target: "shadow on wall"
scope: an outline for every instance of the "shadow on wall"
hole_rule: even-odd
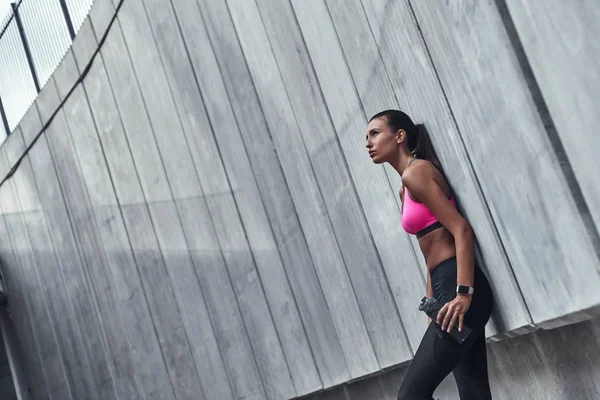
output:
[[[16,394],[12,376],[8,359],[5,349],[5,343],[3,339],[2,335],[0,335],[0,398],[4,400],[17,400],[17,396]],[[0,311],[4,313],[4,310]]]
[[[2,274],[2,264],[0,261],[0,399],[5,400],[17,400],[18,398],[16,392],[10,365],[5,338],[12,330],[12,323],[7,309],[6,294],[4,282]]]

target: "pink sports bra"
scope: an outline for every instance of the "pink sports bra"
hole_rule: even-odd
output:
[[[405,186],[404,191],[404,195],[401,220],[403,229],[410,234],[415,234],[419,238],[428,233],[443,226],[425,204],[414,201],[410,196],[407,188]],[[453,195],[449,200],[455,207],[457,206]]]

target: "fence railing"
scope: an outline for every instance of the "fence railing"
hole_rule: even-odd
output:
[[[83,23],[94,0],[20,0],[12,3],[9,12],[0,22],[0,142],[2,142],[18,124],[41,90],[48,81],[70,46],[75,35]]]

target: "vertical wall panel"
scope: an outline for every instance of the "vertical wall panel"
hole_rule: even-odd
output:
[[[380,60],[380,55],[370,33],[360,1],[354,0],[348,2],[324,0],[332,21],[335,26],[337,37],[352,75],[356,90],[363,104],[367,118],[380,111],[397,107],[397,102],[393,95],[392,87],[385,70],[385,63]],[[401,185],[401,180],[396,171],[390,165],[384,165],[386,172],[395,192]],[[398,203],[400,197],[395,197]]]
[[[495,4],[466,1],[459,8],[437,3],[433,5],[416,2],[412,3],[418,20],[477,176],[534,322],[541,322],[552,319],[596,305],[600,302],[598,288],[600,277],[597,273],[598,259],[582,219],[548,138],[508,38]],[[543,279],[540,275],[542,269],[554,279]]]
[[[119,28],[111,32],[111,44],[102,50],[108,73],[136,166],[136,171],[128,157],[125,164],[116,153],[109,156],[114,169],[127,168],[127,180],[132,181],[135,173],[139,174],[140,182],[128,187],[125,181],[116,180],[117,191],[138,264],[144,269],[145,284],[148,295],[152,297],[152,310],[160,339],[163,343],[163,354],[166,360],[175,396],[187,398],[203,398],[204,394],[198,374],[203,362],[207,359],[204,346],[214,345],[214,340],[196,274],[194,270],[158,153],[146,112],[129,59],[121,56],[128,53]],[[220,363],[218,356],[208,358],[217,370]],[[188,298],[195,298],[195,303],[191,304]],[[114,149],[121,152],[125,149]]]
[[[244,168],[239,151],[231,149],[239,142],[247,149],[250,165],[253,172],[285,266],[287,271],[319,371],[323,385],[327,387],[347,380],[349,376],[337,333],[308,249],[304,232],[299,222],[296,210],[267,126],[243,55],[224,3],[213,3],[221,6],[207,8],[207,3],[199,2],[205,16],[188,13],[178,13],[184,35],[189,41],[188,47],[206,100],[207,108],[216,129],[215,136],[228,169],[231,162],[237,170]],[[213,117],[217,111],[225,113],[228,107],[223,96],[230,98],[232,115],[225,114],[220,117]],[[230,120],[238,126],[240,136],[236,136],[236,128],[220,129],[221,124],[225,124]],[[206,24],[208,37],[204,38],[202,28],[196,33],[199,20]],[[237,182],[240,186],[249,180],[240,178]],[[220,73],[223,77],[214,77],[212,73]]]
[[[260,13],[287,91],[293,111],[329,217],[349,275],[380,366],[384,368],[410,359],[412,355],[395,303],[361,205],[344,156],[341,150],[310,59],[290,3],[281,3],[277,6],[270,2],[258,0]]]
[[[153,325],[152,314],[147,299],[154,296],[147,286],[142,275],[144,267],[134,259],[125,223],[119,203],[124,197],[123,192],[135,193],[140,187],[111,90],[111,86],[100,58],[99,62],[94,64],[85,83],[85,87],[94,120],[98,133],[98,139],[89,136],[90,147],[100,146],[105,160],[96,160],[98,168],[105,168],[110,174],[110,182],[100,182],[92,186],[97,187],[100,193],[94,193],[88,182],[88,188],[113,276],[113,281],[122,304],[121,311],[125,320],[129,322],[127,328],[135,362],[136,373],[147,399],[168,399],[173,395],[158,336]],[[114,185],[114,192],[109,185]],[[82,140],[73,138],[75,142]],[[81,150],[86,146],[80,145]],[[132,243],[138,241],[133,238]],[[94,177],[90,171],[89,176]]]
[[[325,1],[327,11],[335,27],[337,39],[343,51],[345,60],[353,78],[354,85],[366,114],[365,126],[360,133],[365,133],[367,119],[376,113],[391,108],[398,108],[398,101],[394,96],[391,84],[385,70],[385,64],[370,31],[361,5],[358,0],[348,1],[349,2],[331,1]],[[394,199],[401,210],[399,191],[401,185],[401,178],[394,168],[386,164],[384,168],[389,182],[394,193]],[[421,266],[421,271],[426,280],[427,274],[426,263],[415,236],[409,234],[409,240],[416,256]]]
[[[151,137],[143,102],[140,96],[129,60],[120,56],[127,52],[119,28],[110,33],[110,43],[103,49],[102,53],[125,130],[119,125],[102,137],[117,193],[126,221],[127,227],[148,298],[150,302],[155,325],[163,348],[163,354],[172,377],[178,362],[176,355],[177,347],[183,347],[181,333],[183,324],[190,330],[195,329],[191,338],[197,338],[201,333],[207,337],[202,338],[208,347],[213,345],[215,339],[205,333],[211,331],[211,325],[207,321],[201,295],[196,299],[195,310],[188,310],[187,323],[181,321],[177,305],[174,300],[169,275],[163,260],[163,255],[157,243],[154,224],[145,202],[144,191],[151,198],[158,198],[159,192],[152,188],[153,184],[162,186],[166,184],[155,144]],[[219,360],[212,359],[215,371],[219,369]],[[190,282],[193,291],[197,283],[195,277]],[[165,383],[157,383],[157,387],[164,391]],[[228,385],[225,383],[221,393],[227,393]],[[138,169],[143,185],[137,180]],[[199,346],[193,350],[197,353],[203,348]],[[173,204],[164,203],[172,210]],[[171,253],[172,257],[177,255],[176,251]],[[157,219],[157,212],[151,215]],[[105,124],[109,124],[111,119],[107,119]],[[176,383],[176,377],[171,378]],[[134,164],[134,157],[138,168]]]
[[[360,23],[366,31],[366,35],[352,37],[367,42],[360,48],[373,48],[376,42],[373,56],[383,66],[378,75],[368,75],[361,71],[360,54],[349,45],[345,47],[345,54],[354,58],[355,81],[360,79],[357,85],[363,88],[365,104],[381,102],[383,93],[373,90],[372,83],[378,80],[389,81],[392,88],[391,99],[384,97],[392,102],[397,101],[399,107],[406,110],[417,122],[424,122],[427,127],[450,182],[457,197],[461,210],[474,228],[484,264],[484,268],[494,290],[496,302],[493,325],[488,326],[488,335],[508,331],[530,324],[531,320],[509,262],[486,204],[461,137],[456,127],[428,56],[427,50],[415,23],[410,7],[406,2],[398,2],[390,5],[382,1],[376,1],[363,8],[367,19]],[[388,23],[404,19],[404,24]],[[405,53],[407,48],[411,49],[409,58]],[[360,24],[356,20],[353,25]]]
[[[271,311],[266,301],[261,282],[261,275],[255,263],[268,261],[251,253],[245,229],[241,223],[237,204],[231,194],[232,190],[212,138],[211,126],[205,113],[205,107],[198,91],[196,82],[169,3],[163,2],[146,1],[146,5],[169,86],[160,86],[166,91],[171,91],[175,108],[170,108],[173,119],[165,123],[175,124],[178,117],[185,136],[181,136],[182,142],[176,143],[172,135],[168,142],[163,141],[164,135],[156,136],[166,165],[172,164],[191,155],[190,162],[185,168],[191,173],[198,173],[200,178],[183,178],[170,173],[175,198],[180,200],[202,194],[205,198],[208,209],[215,226],[215,232],[221,248],[253,348],[268,398],[294,397],[295,391],[288,368],[282,343],[286,344],[289,351],[294,347],[307,349],[304,343],[291,343],[294,334],[281,324],[285,322],[279,319],[279,331],[273,323]],[[295,334],[299,339],[304,333],[300,330]],[[278,301],[286,301],[286,296],[282,294]],[[275,289],[276,279],[270,286]],[[260,229],[253,236],[260,235]],[[294,315],[294,308],[289,312]]]
[[[101,317],[106,332],[108,357],[113,361],[116,390],[121,398],[135,399],[144,397],[132,358],[133,352],[130,346],[118,299],[118,295],[112,276],[114,257],[119,254],[108,254],[105,244],[110,243],[112,226],[104,222],[113,222],[117,216],[113,213],[101,214],[108,209],[97,206],[110,204],[109,199],[115,197],[101,149],[97,144],[97,135],[83,86],[79,85],[72,94],[63,107],[65,118],[67,122],[67,129],[61,136],[60,146],[65,148],[67,153],[72,155],[72,159],[65,162],[75,181],[68,185],[77,187],[78,198],[83,198],[87,207],[81,209],[71,206],[72,215],[78,215],[74,222],[82,249],[84,244],[89,254],[87,264],[97,292],[96,296]],[[54,75],[60,97],[64,99],[65,94],[70,88],[70,83],[79,73],[74,61],[74,57],[70,51]],[[89,39],[88,47],[96,47],[93,36],[84,36]],[[127,250],[124,245],[121,250]]]
[[[426,328],[426,320],[416,306],[415,299],[420,299],[425,293],[425,283],[416,261],[414,251],[405,232],[401,230],[399,207],[396,199],[398,192],[391,189],[384,169],[373,165],[369,157],[365,146],[366,118],[345,62],[343,53],[337,42],[335,31],[325,5],[323,1],[308,3],[300,1],[292,3],[299,25],[301,29],[337,134],[333,141],[339,141],[344,155],[332,160],[342,164],[345,158],[364,211],[370,230],[383,266],[412,349],[416,349]]]
[[[30,123],[33,123],[30,121],[39,121],[39,126],[33,127],[33,126],[29,129],[27,131],[23,130],[23,138],[25,142],[25,148],[30,147],[34,140],[39,136],[42,131],[42,127],[46,124],[47,120],[52,115],[40,115],[38,106],[41,101],[45,102],[45,108],[49,110],[57,110],[60,106],[60,97],[55,95],[53,97],[50,92],[56,91],[56,87],[53,85],[46,85],[39,94],[34,104],[28,110],[25,116],[29,115]],[[42,118],[47,118],[46,120],[42,120]],[[36,114],[34,116],[29,114]]]
[[[50,154],[51,163],[45,164],[44,169],[50,169],[54,165],[56,172],[57,184],[60,188],[60,205],[65,204],[64,213],[60,211],[60,227],[50,228],[54,235],[54,228],[63,230],[64,245],[74,262],[74,268],[81,279],[81,283],[85,290],[81,295],[86,296],[86,300],[75,300],[76,316],[81,321],[83,317],[80,313],[85,313],[89,321],[80,327],[88,351],[91,370],[91,382],[98,387],[87,392],[87,396],[102,398],[110,396],[120,398],[115,381],[115,372],[113,368],[111,349],[107,342],[105,322],[107,317],[100,313],[105,307],[109,309],[115,308],[101,303],[105,300],[100,294],[106,292],[104,270],[106,269],[104,255],[99,248],[101,243],[97,235],[97,231],[90,213],[91,207],[85,192],[69,134],[64,108],[58,113],[44,136],[47,141]],[[40,114],[46,117],[55,110],[48,110],[40,103]],[[46,92],[47,96],[60,97],[55,86],[55,90]],[[53,77],[48,85],[55,85]],[[39,166],[33,170],[37,174]]]
[[[116,12],[115,6],[111,0],[94,0],[93,4],[90,10],[89,16],[87,19],[93,27],[93,32],[99,41],[107,32],[110,24]]]
[[[67,376],[72,377],[71,391],[74,398],[90,396],[98,392],[90,361],[95,357],[91,342],[97,341],[98,328],[95,311],[92,311],[91,298],[85,279],[82,275],[82,269],[69,224],[69,220],[45,136],[36,141],[36,146],[28,153],[32,172],[32,181],[36,183],[41,203],[46,219],[48,230],[47,240],[52,242],[56,251],[56,265],[52,258],[46,261],[48,273],[55,277],[48,282],[53,283],[54,279],[60,280],[58,292],[64,294],[53,299],[58,309],[52,311],[54,315],[63,317],[57,322],[57,330],[60,326],[60,337],[66,341],[62,348]],[[22,131],[26,143],[31,141],[31,137],[39,132],[40,126],[33,118],[38,115],[32,112],[29,128]],[[43,99],[39,98],[37,104],[43,104]],[[50,90],[44,93],[52,94]],[[40,235],[45,235],[41,230]]]
[[[264,321],[273,318],[279,342],[268,343],[269,338],[265,331],[260,333],[268,350],[268,360],[259,360],[259,363],[269,363],[282,374],[291,375],[297,394],[304,394],[320,387],[315,366],[302,324],[267,220],[259,194],[255,188],[249,197],[243,183],[251,184],[254,180],[251,169],[242,165],[236,168],[244,175],[227,174],[220,151],[213,136],[228,128],[224,125],[234,121],[208,120],[206,113],[205,97],[199,92],[198,81],[205,78],[198,77],[191,68],[190,59],[182,40],[173,11],[167,2],[146,1],[147,10],[182,125],[192,157],[209,210],[219,228],[228,227],[218,238],[230,265],[236,266],[231,275],[234,285],[256,274],[258,278],[255,284],[242,289],[255,314],[252,318],[264,325]],[[279,361],[275,356],[275,350],[280,345],[283,351],[282,365],[276,365]],[[294,391],[291,385],[284,390]],[[264,352],[255,352],[257,358]],[[236,153],[230,153],[228,157],[235,157]],[[230,162],[241,163],[243,159]],[[288,371],[290,365],[293,369]]]
[[[213,219],[216,237],[223,253],[226,269],[221,269],[222,279],[230,279],[233,292],[226,286],[219,289],[231,298],[227,299],[228,307],[238,305],[245,331],[249,339],[267,398],[279,398],[293,395],[294,391],[276,332],[257,277],[254,262],[248,250],[244,233],[231,197],[214,198],[215,195],[227,193],[230,188],[210,188],[204,191],[203,181],[199,181],[190,151],[189,142],[184,135],[184,128],[194,130],[203,125],[201,121],[188,120],[192,109],[178,109],[182,96],[177,96],[177,104],[171,96],[171,88],[161,64],[161,58],[153,41],[153,36],[145,16],[144,5],[140,2],[131,2],[120,17],[128,44],[146,40],[146,48],[140,48],[135,44],[129,46],[143,95],[173,198],[177,201],[205,197],[207,202],[198,204],[202,208],[208,206],[208,211]],[[195,296],[190,295],[185,299],[192,307],[195,302]],[[151,70],[144,68],[148,63],[162,67]],[[192,215],[181,215],[181,219],[189,219]],[[169,137],[161,133],[170,130]],[[172,221],[165,220],[166,224],[172,225]],[[190,73],[189,61],[185,60]],[[196,107],[204,108],[200,102]],[[194,79],[191,73],[188,80]],[[254,389],[252,395],[258,395]]]
[[[5,304],[0,311],[0,329],[2,333],[0,337],[0,347],[2,350],[0,357],[0,392],[5,400],[30,400],[32,397],[32,391],[23,372],[27,368],[23,362],[21,353],[18,348],[18,342],[13,323]],[[19,371],[19,373],[12,372]]]
[[[98,47],[98,45],[92,25],[91,19],[86,19],[74,40],[71,48],[76,60],[77,65],[80,72],[84,70],[90,62]],[[66,92],[72,88],[66,85],[62,90]],[[79,78],[79,74],[74,77]]]
[[[31,193],[31,200],[39,211],[37,217],[32,214],[32,219],[28,221],[34,256],[40,266],[39,270],[41,282],[40,290],[45,293],[50,314],[56,330],[56,337],[62,357],[63,366],[71,395],[75,397],[83,394],[82,384],[83,378],[79,375],[86,372],[83,366],[87,361],[81,353],[80,343],[81,339],[77,321],[75,321],[71,310],[73,306],[71,302],[74,276],[70,275],[64,276],[62,270],[65,266],[60,263],[64,258],[64,254],[60,245],[59,236],[50,231],[51,219],[44,207],[43,198],[44,194],[40,195],[35,176],[43,172],[38,172],[34,175],[35,164],[32,164],[32,157],[44,159],[49,161],[47,148],[41,147],[31,151],[23,161],[19,171],[25,178],[23,182],[27,183],[27,192]],[[26,143],[31,141],[31,137],[37,134],[41,128],[40,118],[37,107],[32,107],[22,120],[21,125],[23,138]],[[41,188],[46,189],[52,181],[43,180]],[[47,164],[44,168],[53,171],[51,163],[49,169]],[[52,393],[61,394],[60,390]],[[52,186],[52,190],[57,190]]]
[[[7,132],[5,128],[4,123],[0,123],[0,144],[3,143],[9,133],[10,132]]]
[[[53,298],[48,296],[52,288],[56,289],[55,282],[47,279],[41,271],[48,267],[46,260],[55,258],[51,243],[40,241],[38,232],[40,228],[45,229],[44,216],[37,194],[37,189],[31,177],[31,170],[28,160],[24,160],[22,167],[16,170],[10,181],[4,184],[9,188],[13,186],[14,198],[18,200],[18,207],[20,211],[13,214],[15,218],[22,218],[23,227],[26,238],[21,237],[21,243],[26,239],[25,247],[19,250],[19,254],[26,258],[19,269],[25,284],[25,292],[31,308],[32,332],[38,339],[41,359],[46,361],[31,366],[33,370],[29,379],[34,392],[41,397],[61,397],[67,399],[71,398],[69,383],[70,378],[66,376],[63,357],[57,336],[56,323],[56,316],[49,312],[55,308],[50,304]],[[4,146],[7,161],[13,165],[24,150],[21,128],[17,128]],[[39,380],[38,375],[46,375],[46,380]],[[14,237],[14,242],[19,239]]]
[[[256,86],[257,92],[270,128],[291,193],[320,277],[320,281],[333,313],[342,345],[345,351],[346,360],[353,376],[359,376],[369,370],[378,369],[377,359],[346,269],[328,217],[314,173],[306,152],[300,131],[275,60],[256,6],[253,2],[236,1],[228,3],[248,65]]]
[[[200,160],[201,164],[197,166],[200,176],[208,178],[202,171],[215,170],[221,162],[210,159],[218,154],[222,159],[232,191],[260,272],[264,287],[280,336],[297,394],[304,394],[322,387],[311,349],[308,344],[311,335],[305,331],[306,322],[302,321],[289,285],[288,271],[285,271],[268,217],[231,106],[205,27],[198,27],[198,20],[203,19],[196,1],[178,1],[173,3],[183,39],[186,40],[186,49],[194,68],[193,72],[199,84],[211,126],[204,126],[202,134],[192,135],[192,143],[198,141],[196,148],[209,150],[195,153],[206,154],[207,161]],[[218,201],[220,197],[217,192],[214,198]],[[220,190],[217,185],[214,190]]]
[[[251,351],[224,265],[218,244],[212,238],[213,231],[208,223],[210,219],[203,201],[199,202],[197,198],[191,198],[182,202],[179,212],[185,213],[184,228],[193,251],[194,261],[198,263],[196,269],[200,277],[211,314],[227,365],[231,368],[231,379],[237,395],[260,399],[262,390]],[[152,199],[161,200],[162,193],[152,186],[159,185],[164,187],[166,179],[162,170],[160,157],[153,139],[148,134],[151,130],[146,118],[143,104],[137,88],[131,84],[136,81],[128,62],[124,64],[119,56],[127,50],[118,35],[110,42],[115,44],[106,47],[103,53],[109,65],[109,71],[124,121],[145,192]],[[212,367],[215,380],[205,391],[208,395],[230,397],[229,386],[219,371],[220,361],[211,356],[213,361],[207,365],[200,353],[204,342],[208,348],[216,340],[209,338],[210,324],[196,325],[201,319],[189,316],[190,331],[196,339],[194,350],[198,354],[197,359],[201,368]],[[189,297],[186,307],[191,308],[190,312],[201,312],[198,302],[202,298],[197,295]],[[172,261],[177,254],[176,248],[169,249]],[[201,379],[210,381],[211,376],[204,373]],[[160,208],[152,215],[160,219]],[[168,228],[170,221],[164,221],[163,226]],[[164,238],[169,239],[169,234],[165,231]],[[157,203],[155,207],[159,207],[163,203]]]
[[[596,39],[600,36],[600,5],[597,1],[587,0],[576,2],[507,0],[508,9],[518,35],[518,39],[524,48],[527,59],[531,66],[545,102],[549,109],[559,137],[551,139],[560,141],[568,157],[568,162],[572,167],[596,227],[600,226],[600,187],[597,180],[599,169],[596,156],[600,150],[600,136],[596,134],[600,121],[597,104],[600,97],[600,69],[599,65],[600,45]]]
[[[0,186],[0,231],[2,246],[0,257],[3,275],[6,283],[6,290],[9,297],[8,303],[9,311],[14,322],[17,335],[27,345],[21,345],[21,350],[30,374],[31,385],[33,393],[43,399],[51,399],[48,390],[48,377],[40,367],[47,349],[52,346],[52,337],[46,338],[40,338],[40,332],[34,333],[35,316],[40,316],[40,307],[33,304],[28,288],[33,282],[27,274],[34,266],[26,244],[28,240],[24,225],[20,206],[12,184]],[[0,150],[0,163],[5,164],[9,162],[4,147]],[[18,139],[17,133],[14,139]]]

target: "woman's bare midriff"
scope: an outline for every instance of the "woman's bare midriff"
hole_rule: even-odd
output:
[[[433,231],[418,239],[421,250],[425,258],[428,270],[431,271],[442,262],[457,255],[453,236],[446,228],[442,227]]]

